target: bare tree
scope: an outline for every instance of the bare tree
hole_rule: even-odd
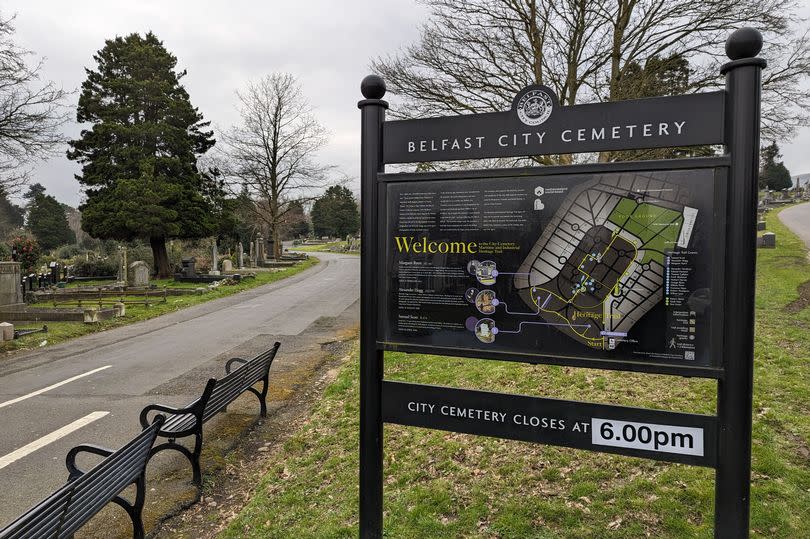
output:
[[[62,104],[67,92],[50,81],[40,82],[40,73],[43,63],[42,59],[30,66],[26,60],[34,53],[21,47],[14,42],[14,17],[0,18],[0,187],[9,193],[14,192],[28,181],[32,161],[49,156],[64,140],[59,128],[68,120],[68,112]]]
[[[766,44],[763,54],[770,66],[764,77],[763,129],[767,137],[784,139],[808,121],[810,93],[802,83],[810,72],[810,46],[805,21],[798,16],[796,0],[464,0],[423,0],[431,9],[431,17],[422,30],[420,40],[395,55],[375,60],[371,67],[385,78],[393,93],[403,97],[404,107],[393,113],[408,117],[506,110],[516,92],[530,83],[545,84],[556,91],[562,105],[617,99],[627,71],[655,57],[679,56],[690,62],[689,92],[720,87],[719,65],[727,60],[723,54],[723,42],[733,30],[749,24],[763,31]]]
[[[318,164],[315,159],[316,152],[327,142],[326,132],[313,115],[311,106],[302,95],[300,86],[291,74],[275,73],[248,84],[246,89],[238,92],[240,123],[230,128],[221,138],[225,158],[222,167],[225,176],[234,190],[246,188],[255,202],[253,208],[256,218],[268,225],[274,241],[274,258],[281,256],[281,234],[286,214],[294,207],[289,203],[294,200],[305,200],[326,183],[326,173],[332,168]]]

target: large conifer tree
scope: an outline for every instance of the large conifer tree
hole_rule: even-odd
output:
[[[360,218],[358,206],[351,191],[344,186],[336,185],[328,188],[322,197],[316,200],[311,211],[311,218],[314,231],[316,236],[326,236],[342,238],[349,234],[356,234],[360,226]]]
[[[70,229],[66,215],[65,207],[58,202],[55,197],[46,194],[44,187],[39,184],[34,184],[25,198],[29,200],[27,221],[29,230],[33,233],[42,249],[50,250],[63,245],[75,243],[76,239],[75,233]]]
[[[68,157],[82,164],[82,174],[76,178],[84,186],[88,201],[82,206],[82,228],[93,237],[119,240],[148,239],[152,248],[157,272],[163,278],[171,273],[165,244],[167,238],[196,238],[208,236],[215,230],[216,221],[210,196],[216,189],[215,181],[197,168],[197,159],[214,145],[213,135],[199,110],[192,106],[187,92],[180,82],[186,71],[176,71],[177,60],[151,31],[144,36],[135,34],[106,41],[105,46],[95,55],[96,69],[86,69],[87,77],[82,86],[77,112],[77,121],[93,125],[82,131],[80,139],[71,142]]]

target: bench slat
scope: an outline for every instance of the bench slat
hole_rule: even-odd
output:
[[[192,414],[176,414],[171,416],[170,416],[161,428],[161,431],[166,432],[178,432],[186,430],[193,426],[196,421],[196,417]]]
[[[200,452],[202,441],[202,428],[203,424],[226,407],[249,389],[259,398],[262,418],[267,414],[266,400],[268,372],[280,346],[278,341],[274,346],[247,361],[235,358],[226,363],[226,375],[221,379],[210,378],[201,396],[196,400],[183,408],[175,409],[175,414],[169,407],[155,404],[146,407],[141,411],[140,420],[145,427],[150,413],[159,411],[170,415],[159,434],[161,437],[168,438],[170,442],[159,445],[156,452],[166,449],[178,450],[187,457],[192,465],[195,483],[201,485]],[[193,435],[196,440],[193,452],[189,452],[187,448],[177,443],[175,439]],[[265,382],[260,392],[253,387],[260,381]],[[237,365],[236,370],[231,370],[231,365]]]
[[[59,525],[62,516],[69,502],[72,491],[71,485],[67,484],[61,488],[0,531],[0,539],[28,539],[34,537],[46,537],[54,533]]]
[[[69,537],[117,495],[142,474],[150,450],[162,420],[153,424],[124,446],[107,457],[95,466],[75,479],[69,482],[0,531],[0,539],[25,539],[55,537]]]
[[[152,443],[152,436],[141,436],[136,439],[136,443],[122,449],[112,455],[74,481],[74,495],[65,514],[63,531],[77,530],[129,485],[141,474],[146,462]]]
[[[247,388],[252,387],[253,384],[248,385],[243,383],[234,383],[222,390],[216,397],[212,396],[207,405],[203,414],[203,420],[206,421],[226,407],[244,393]]]

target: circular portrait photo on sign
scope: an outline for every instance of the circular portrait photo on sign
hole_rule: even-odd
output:
[[[494,342],[497,331],[494,320],[487,318],[485,318],[478,321],[475,327],[475,334],[479,341],[489,344]]]
[[[494,313],[497,305],[497,301],[495,298],[495,292],[492,290],[483,290],[476,295],[475,302],[476,308],[483,314],[489,315]]]
[[[497,275],[496,263],[493,261],[485,261],[481,262],[474,260],[467,264],[468,271],[475,276],[479,283],[486,285],[491,285],[495,284]]]

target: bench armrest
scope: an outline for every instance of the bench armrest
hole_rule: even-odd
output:
[[[231,367],[233,363],[245,364],[248,363],[248,360],[239,357],[235,357],[228,360],[225,366],[225,368],[226,374],[230,374],[231,370]]]
[[[194,414],[198,414],[198,406],[197,408],[198,401],[196,401],[189,406],[182,408],[175,408],[158,404],[152,404],[145,407],[142,410],[139,418],[142,428],[146,428],[150,426],[152,422],[150,422],[148,417],[150,412],[163,412],[171,415]]]
[[[80,476],[85,472],[76,466],[76,458],[78,454],[83,452],[98,455],[106,458],[113,454],[114,450],[91,444],[82,444],[72,448],[68,453],[66,457],[66,466],[69,473],[69,480],[73,480]]]

